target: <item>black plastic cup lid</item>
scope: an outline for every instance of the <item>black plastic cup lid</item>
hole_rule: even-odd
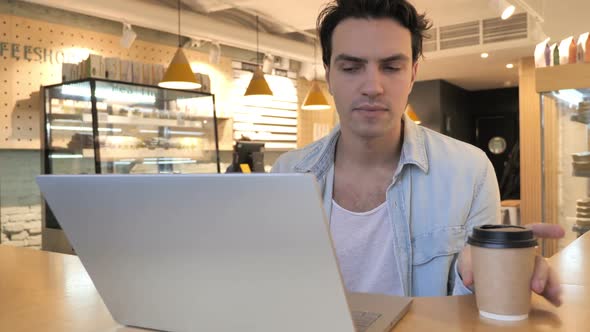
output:
[[[472,233],[467,240],[468,244],[479,247],[500,249],[513,248],[528,248],[538,246],[537,240],[531,230],[521,226],[509,225],[503,225],[495,224],[493,225],[484,225],[474,228]]]

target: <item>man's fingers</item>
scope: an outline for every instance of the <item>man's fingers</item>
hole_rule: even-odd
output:
[[[561,297],[562,289],[557,275],[554,270],[550,270],[545,289],[542,295],[549,301],[556,306],[560,306],[562,304]]]
[[[462,251],[459,258],[459,272],[461,276],[464,285],[468,287],[473,285],[473,275],[471,257],[471,249],[470,245],[466,245]]]
[[[565,236],[565,231],[560,225],[552,224],[530,224],[532,225],[527,225],[533,232],[536,237],[541,238],[557,239],[561,238]]]
[[[547,282],[549,275],[549,265],[542,256],[536,256],[535,266],[532,279],[531,280],[531,288],[536,294],[542,295],[545,290]]]

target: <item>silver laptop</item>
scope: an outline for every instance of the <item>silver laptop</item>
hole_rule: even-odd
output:
[[[169,331],[254,331],[259,332],[344,331],[388,331],[406,312],[411,302],[409,298],[362,294],[345,295],[316,181],[311,175],[293,174],[222,175],[44,175],[37,178],[40,189],[114,319],[120,324]]]

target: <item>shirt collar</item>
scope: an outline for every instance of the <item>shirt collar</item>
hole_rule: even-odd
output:
[[[402,147],[402,152],[400,158],[400,165],[413,164],[419,167],[424,173],[428,173],[429,167],[428,158],[425,143],[424,134],[424,130],[416,124],[404,113],[403,119],[404,127],[404,139]]]
[[[403,132],[404,137],[400,159],[400,168],[407,164],[413,164],[420,168],[426,174],[429,169],[429,164],[424,139],[423,130],[416,124],[404,113],[403,118],[404,131]],[[340,126],[338,123],[328,136],[324,138],[324,142],[313,147],[309,154],[298,164],[294,168],[299,171],[311,172],[318,176],[323,175],[333,163],[336,144],[340,135]]]

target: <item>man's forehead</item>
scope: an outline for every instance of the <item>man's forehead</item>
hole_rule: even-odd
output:
[[[410,37],[410,31],[396,20],[392,18],[347,18],[338,23],[334,30],[333,35],[343,32],[348,33],[360,30],[366,31],[369,30],[385,35],[392,34],[406,34]]]
[[[332,38],[332,55],[336,56],[341,53],[357,57],[365,58],[372,57],[385,58],[397,54],[404,54],[411,57],[411,35],[409,30],[401,25],[395,20],[387,18],[372,19],[358,18],[350,18],[344,20],[336,26]]]

